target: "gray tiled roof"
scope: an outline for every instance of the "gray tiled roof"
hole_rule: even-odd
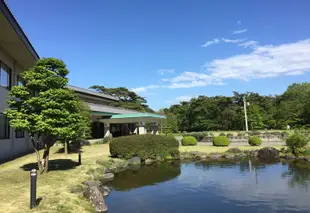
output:
[[[120,100],[118,98],[110,95],[107,95],[103,93],[101,93],[87,89],[75,86],[69,85],[67,85],[68,88],[74,90],[74,91],[82,93],[91,95],[103,98],[112,100],[116,101]]]
[[[128,114],[139,113],[138,111],[130,110],[122,108],[114,107],[100,104],[88,103],[89,102],[85,103],[88,105],[91,111],[100,112],[112,113],[119,114]]]

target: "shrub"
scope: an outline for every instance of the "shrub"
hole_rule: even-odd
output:
[[[226,134],[224,133],[220,133],[219,136],[226,136]]]
[[[197,141],[195,137],[191,136],[186,136],[182,138],[182,145],[185,146],[192,146],[197,145]]]
[[[217,136],[213,138],[213,145],[216,146],[227,146],[231,143],[230,142],[226,136]]]
[[[110,152],[112,156],[125,159],[129,159],[136,156],[140,157],[143,161],[144,160],[149,158],[152,159],[162,158],[169,154],[176,159],[179,155],[178,147],[180,143],[173,137],[158,135],[134,135],[130,136],[119,137],[115,139],[110,142]]]
[[[262,142],[261,138],[260,138],[256,136],[250,136],[248,140],[248,143],[252,146],[258,146],[262,144]]]
[[[106,144],[110,142],[110,139],[107,137],[104,138],[96,141],[95,140],[94,144]]]
[[[286,145],[291,149],[293,154],[295,155],[299,155],[300,154],[299,150],[306,146],[308,144],[309,140],[308,136],[304,133],[306,132],[299,131],[295,131],[294,133],[289,136],[288,137],[286,140]]]
[[[231,133],[229,133],[226,135],[229,139],[229,137],[233,137],[234,135]]]

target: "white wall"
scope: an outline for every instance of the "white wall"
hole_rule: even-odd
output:
[[[28,139],[27,133],[26,135],[25,133],[25,138],[15,138],[15,130],[12,128],[10,128],[10,138],[8,139],[0,139],[0,162],[6,159],[13,158],[14,156],[18,156],[28,152],[32,150],[32,146]],[[11,86],[16,85],[17,79],[17,75],[23,71],[24,70],[21,65],[19,65],[0,45],[0,60],[8,66],[9,66],[12,71],[11,78]],[[8,108],[7,99],[8,101],[9,97],[8,93],[9,93],[8,89],[4,88],[0,86],[0,113],[4,112],[5,109]]]

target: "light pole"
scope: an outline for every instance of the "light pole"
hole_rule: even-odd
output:
[[[245,120],[246,132],[248,132],[248,126],[247,111],[247,104],[245,95],[244,94],[243,99],[244,106]]]

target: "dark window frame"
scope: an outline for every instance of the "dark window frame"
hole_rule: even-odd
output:
[[[0,86],[9,90],[11,89],[12,85],[12,70],[7,64],[0,60],[0,76],[1,74],[1,70],[2,64],[8,68],[8,73],[9,71],[8,76],[8,86],[5,86],[1,85],[1,78],[0,81]]]
[[[5,127],[6,129],[4,133],[4,136],[1,136],[0,134],[0,139],[10,139],[10,128],[9,121],[5,114],[4,113],[0,113],[0,116],[4,116],[5,120]]]

